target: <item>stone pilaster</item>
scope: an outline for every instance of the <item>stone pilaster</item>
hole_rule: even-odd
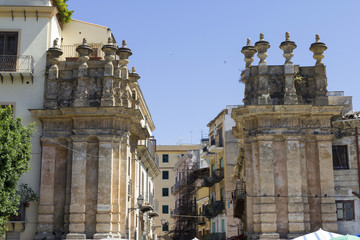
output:
[[[311,135],[307,135],[305,141],[305,150],[307,177],[307,192],[309,208],[310,227],[310,231],[315,231],[321,227],[321,218],[320,197],[321,191],[320,193],[319,159],[319,155],[318,150],[317,141],[315,137]]]
[[[321,212],[322,228],[332,232],[337,232],[337,220],[335,200],[334,195],[335,195],[334,182],[333,164],[332,155],[332,143],[333,135],[317,135],[319,158],[319,166],[321,197]]]
[[[245,209],[246,213],[246,217],[245,221],[248,234],[248,235],[252,235],[254,232],[254,223],[253,208],[254,200],[253,196],[255,195],[254,190],[253,184],[254,182],[254,170],[252,154],[252,147],[251,142],[247,141],[245,141],[245,168],[246,174],[245,172],[246,180],[246,192],[248,195],[248,197],[246,197],[246,207]]]
[[[99,153],[98,176],[98,193],[96,217],[96,234],[94,234],[94,239],[100,239],[105,238],[108,236],[112,237],[112,194],[113,180],[112,182],[113,170],[113,136],[98,136],[99,142]]]
[[[260,219],[261,220],[260,225],[261,233],[259,237],[263,239],[267,239],[269,238],[274,239],[269,235],[273,236],[277,235],[277,238],[279,238],[279,234],[277,234],[276,213],[275,192],[274,169],[274,165],[273,150],[272,146],[273,142],[273,136],[261,135],[263,136],[257,136],[259,147],[259,162],[260,188],[261,194]],[[276,237],[273,238],[276,239]]]
[[[256,138],[253,138],[251,142],[252,152],[252,158],[253,180],[253,184],[252,182],[253,188],[253,224],[254,234],[258,234],[261,232],[261,228],[260,223],[261,223],[260,214],[260,207],[261,201],[260,194],[261,196],[260,185],[260,180],[259,159],[259,144],[256,140]]]
[[[38,220],[37,233],[35,239],[42,239],[46,236],[46,239],[54,239],[53,231],[54,233],[54,197],[55,175],[55,164],[57,140],[58,139],[42,138],[42,157],[41,174],[40,195],[38,211]]]
[[[126,236],[127,234],[127,227],[128,205],[128,195],[127,182],[128,184],[127,170],[128,166],[127,166],[129,154],[129,147],[130,141],[129,143],[130,138],[129,134],[123,134],[120,149],[120,232],[121,236]]]
[[[137,207],[137,198],[135,192],[135,179],[136,169],[137,149],[137,140],[132,140],[130,144],[131,159],[130,174],[130,179],[132,179],[131,192],[132,192],[131,196],[130,207],[133,208]],[[136,215],[135,217],[136,213],[135,211],[131,211],[129,217],[129,234],[128,239],[133,239],[134,234],[136,230],[135,227]]]
[[[300,140],[301,136],[291,136],[287,135],[285,143],[286,143],[286,153],[287,171],[288,197],[288,219],[289,223],[288,229],[289,233],[288,237],[296,237],[292,234],[304,233],[305,229],[304,220],[304,206],[302,192],[303,181],[302,174],[302,162],[300,150]]]
[[[274,176],[275,188],[276,216],[277,232],[282,237],[286,236],[289,227],[288,210],[288,188],[287,169],[286,148],[285,141],[284,137],[280,134],[275,134],[272,146],[273,150],[274,166]]]
[[[72,175],[71,194],[71,198],[69,220],[69,232],[66,237],[66,239],[86,239],[85,228],[85,213],[86,191],[86,152],[88,141],[87,136],[74,135],[71,137],[73,146],[72,167]]]
[[[120,139],[115,138],[113,145],[113,184],[112,205],[112,231],[115,238],[117,237],[120,238],[120,193],[120,187],[119,189],[120,183]]]

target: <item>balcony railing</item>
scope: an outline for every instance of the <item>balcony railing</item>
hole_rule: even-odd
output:
[[[204,210],[203,215],[208,218],[212,218],[217,216],[218,215],[222,213],[225,208],[225,204],[224,201],[215,201],[209,204],[204,206]]]
[[[212,173],[211,177],[204,178],[204,180],[201,186],[204,187],[210,187],[224,179],[224,169],[222,168],[217,170],[213,172]]]
[[[1,55],[0,58],[0,71],[3,72],[19,72],[34,73],[34,60],[32,56],[28,55],[15,56],[11,55]]]
[[[77,54],[76,49],[80,44],[76,45],[62,45],[61,48],[62,52],[63,50],[63,55],[61,55],[60,60],[63,61],[67,59],[65,58],[71,58],[78,57],[78,52]],[[87,44],[93,49],[93,53],[89,56],[92,57],[99,57],[104,58],[104,53],[101,49],[103,45],[101,44]]]
[[[211,233],[209,234],[205,235],[200,239],[205,240],[226,240],[226,233]]]

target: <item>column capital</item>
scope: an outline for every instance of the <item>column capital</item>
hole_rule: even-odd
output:
[[[96,137],[98,138],[99,142],[107,142],[111,143],[115,141],[115,136],[113,135],[97,135]]]
[[[332,135],[328,134],[330,135],[315,135],[316,138],[318,142],[323,142],[328,141],[326,142],[330,141],[331,143],[334,137],[334,135],[330,134]]]
[[[72,142],[88,142],[89,138],[89,136],[87,135],[71,135],[70,137]]]

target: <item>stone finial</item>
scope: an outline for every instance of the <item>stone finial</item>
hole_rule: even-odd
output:
[[[55,39],[54,39],[53,43],[53,47],[59,48],[58,47],[58,43],[59,39],[57,38]]]
[[[264,41],[264,34],[262,33],[260,33],[260,41]]]
[[[135,73],[136,71],[136,69],[134,65],[132,68],[132,73]]]
[[[253,57],[256,52],[255,47],[251,45],[251,41],[250,38],[247,38],[247,45],[243,47],[241,51],[244,55],[245,56],[244,60],[246,63],[246,68],[250,68],[252,63],[254,60],[254,58]]]
[[[314,65],[319,65],[323,64],[322,61],[322,60],[324,57],[324,52],[327,48],[327,46],[322,42],[320,42],[320,37],[317,33],[315,36],[315,43],[312,43],[310,48],[308,49],[314,53],[313,57],[316,61],[316,64]]]
[[[127,49],[127,44],[126,40],[123,40],[122,43],[122,47],[118,49],[116,53],[119,57],[119,62],[121,65],[125,65],[129,63],[129,61],[128,59],[132,54],[131,50],[128,47]]]
[[[285,35],[285,41],[282,42],[279,47],[281,49],[285,52],[284,53],[283,55],[286,60],[285,59],[285,64],[293,64],[293,62],[291,60],[292,57],[294,56],[293,51],[297,46],[296,45],[293,41],[290,41],[290,36],[289,32],[286,32]]]
[[[82,45],[87,45],[87,41],[86,38],[83,38]]]
[[[266,64],[266,59],[268,55],[267,53],[267,49],[270,48],[270,44],[266,41],[264,39],[264,34],[262,33],[260,33],[260,39],[259,41],[255,43],[255,48],[258,53],[257,55],[259,58],[260,59],[259,64]]]
[[[286,41],[290,41],[290,35],[288,31],[287,33],[286,31],[285,36]]]

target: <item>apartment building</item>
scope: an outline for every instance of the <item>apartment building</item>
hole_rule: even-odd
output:
[[[159,157],[159,167],[161,174],[156,178],[154,182],[156,190],[155,193],[155,198],[159,200],[159,214],[160,216],[156,218],[154,223],[156,236],[160,239],[172,239],[173,234],[175,229],[174,220],[171,216],[174,214],[175,204],[175,198],[173,194],[174,190],[175,181],[175,177],[174,168],[179,158],[183,156],[187,151],[196,149],[200,149],[200,145],[158,145],[156,151]]]
[[[234,236],[238,236],[241,228],[240,220],[238,218],[234,218],[234,214],[232,194],[236,187],[236,183],[235,171],[239,150],[238,141],[232,133],[232,129],[235,125],[235,123],[231,117],[231,110],[239,106],[228,106],[223,110],[212,120],[208,123],[209,131],[209,140],[207,144],[204,144],[201,157],[209,160],[209,177],[205,178],[201,186],[209,188],[208,203],[202,207],[202,215],[206,216],[210,222],[210,228],[207,234],[201,233],[202,239],[226,239]]]

